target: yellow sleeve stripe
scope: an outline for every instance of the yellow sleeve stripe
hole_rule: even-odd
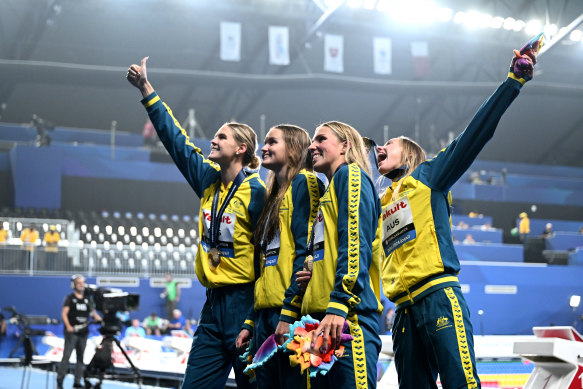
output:
[[[248,325],[252,327],[254,327],[254,321],[250,320],[245,320],[244,324]]]
[[[516,77],[513,73],[509,73],[507,77],[513,79],[517,81],[523,85],[527,82],[526,81],[524,78],[520,78]]]
[[[297,312],[292,311],[284,309],[281,310],[281,315],[283,315],[294,318],[298,318],[299,316]]]
[[[150,100],[148,102],[144,103],[144,107],[147,108],[154,104],[161,99],[160,98],[158,95],[156,96]]]
[[[334,302],[329,302],[328,307],[329,308],[337,309],[342,311],[346,313],[348,313],[348,308],[343,304],[338,303]]]

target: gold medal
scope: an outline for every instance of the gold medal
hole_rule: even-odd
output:
[[[262,268],[265,267],[266,261],[267,258],[265,253],[262,252],[261,255],[261,262]]]
[[[307,255],[304,262],[303,266],[303,270],[312,272],[313,266],[313,256],[311,255]]]
[[[211,248],[209,252],[209,265],[212,270],[214,270],[220,263],[220,251],[216,248]]]

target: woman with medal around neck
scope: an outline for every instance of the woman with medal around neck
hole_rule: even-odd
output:
[[[370,175],[370,168],[362,139],[355,129],[344,123],[333,121],[322,124],[317,128],[310,147],[315,171],[325,174],[328,180],[328,187],[321,199],[316,221],[314,225],[308,249],[313,256],[312,271],[300,271],[296,282],[303,283],[309,279],[302,302],[301,313],[321,321],[315,333],[324,337],[322,352],[326,352],[330,341],[330,347],[338,347],[341,338],[344,322],[348,321],[350,334],[354,339],[346,345],[345,352],[334,364],[326,375],[311,378],[311,386],[315,388],[375,388],[377,379],[377,362],[382,343],[378,335],[378,320],[382,307],[380,300],[380,231],[378,224],[381,210],[379,198]]]
[[[383,291],[396,306],[392,335],[395,363],[399,378],[399,387],[404,389],[437,388],[436,381],[439,374],[443,388],[480,388],[480,382],[476,369],[473,341],[473,331],[468,308],[457,275],[461,268],[454,248],[450,222],[451,202],[450,189],[472,163],[486,143],[490,140],[502,115],[518,95],[523,84],[531,78],[536,56],[525,55],[526,68],[520,77],[513,72],[515,62],[522,57],[517,54],[512,60],[511,71],[506,80],[483,104],[465,130],[449,145],[438,153],[433,159],[427,160],[425,152],[416,142],[403,136],[391,139],[383,146],[376,147],[378,171],[393,181],[381,198],[383,207],[381,222],[383,234],[382,240],[384,257],[382,268]]]
[[[254,388],[256,384],[251,384],[243,373],[244,365],[240,360],[235,345],[236,338],[253,302],[253,287],[255,279],[253,234],[265,199],[265,187],[257,173],[248,174],[244,170],[245,166],[253,169],[259,167],[259,160],[255,153],[257,146],[256,134],[248,125],[237,123],[225,123],[216,133],[211,142],[211,151],[207,159],[191,141],[167,105],[160,100],[147,78],[146,58],[141,60],[141,65],[131,65],[126,76],[129,82],[141,91],[143,98],[142,102],[162,142],[177,166],[197,195],[201,200],[199,222],[199,232],[200,240],[195,261],[195,268],[198,279],[207,289],[205,301],[189,355],[182,389],[224,387],[232,365],[238,388]]]
[[[311,142],[309,134],[302,128],[287,124],[281,124],[270,129],[265,138],[264,145],[261,149],[262,157],[262,166],[270,170],[267,180],[267,197],[255,233],[255,242],[259,242],[261,254],[260,274],[255,284],[254,309],[250,314],[237,340],[237,346],[242,347],[251,339],[252,344],[250,350],[253,355],[268,337],[275,333],[277,343],[282,344],[285,340],[283,335],[289,332],[289,324],[301,318],[300,311],[302,292],[295,280],[295,273],[303,269],[309,237],[318,208],[319,199],[325,188],[313,172],[311,155],[308,149]],[[255,370],[258,388],[288,388],[298,389],[306,386],[306,377],[302,377],[299,368],[290,366],[289,355],[280,351],[265,364]]]

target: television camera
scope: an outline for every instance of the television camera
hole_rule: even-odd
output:
[[[139,294],[130,293],[124,292],[120,289],[114,288],[99,288],[94,285],[88,285],[85,290],[85,294],[91,297],[95,306],[95,309],[103,314],[102,325],[99,331],[104,335],[108,333],[114,334],[122,330],[122,323],[118,315],[121,312],[134,311],[139,309]]]
[[[97,348],[94,356],[85,371],[84,379],[86,388],[101,388],[102,380],[107,377],[116,378],[135,378],[141,388],[141,373],[133,363],[115,335],[122,330],[122,322],[118,316],[119,312],[134,311],[139,309],[139,294],[135,294],[124,292],[120,289],[112,289],[98,288],[93,285],[88,285],[85,290],[85,294],[91,297],[95,306],[95,309],[103,314],[102,321],[102,325],[99,331],[103,336],[102,342]],[[121,351],[130,365],[133,372],[126,376],[115,372],[111,356],[113,349],[113,343],[115,343]],[[88,378],[97,378],[98,382],[93,386]]]
[[[18,326],[20,332],[19,341],[11,351],[8,357],[12,358],[22,344],[25,351],[25,364],[28,365],[32,359],[32,355],[37,355],[38,353],[35,346],[30,337],[37,335],[45,335],[45,330],[36,329],[29,327],[32,325],[59,324],[59,319],[54,319],[44,315],[25,315],[18,312],[15,307],[4,307],[3,310],[10,312],[13,316],[7,321],[11,324]]]

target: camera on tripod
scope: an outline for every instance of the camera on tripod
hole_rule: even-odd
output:
[[[84,378],[86,388],[101,388],[101,384],[104,377],[108,376],[112,378],[135,378],[141,384],[141,373],[133,363],[115,335],[122,330],[122,322],[118,317],[118,313],[122,312],[139,310],[139,294],[136,294],[124,292],[120,289],[114,289],[98,288],[93,285],[88,285],[85,290],[85,294],[91,297],[95,305],[95,309],[103,313],[102,324],[99,331],[103,336],[101,344],[97,347],[94,355],[90,363],[86,368]],[[113,342],[117,345],[119,349],[125,357],[134,372],[126,377],[122,374],[115,373],[111,355],[113,350]],[[94,385],[89,381],[89,378],[98,378],[99,382]]]
[[[118,312],[135,311],[139,309],[139,294],[123,292],[121,289],[113,288],[98,288],[93,285],[89,285],[85,291],[86,295],[91,296],[95,305],[96,310],[100,311],[103,315],[103,324],[99,331],[103,334],[110,333],[114,334],[121,330],[122,326],[121,320],[118,317]]]

